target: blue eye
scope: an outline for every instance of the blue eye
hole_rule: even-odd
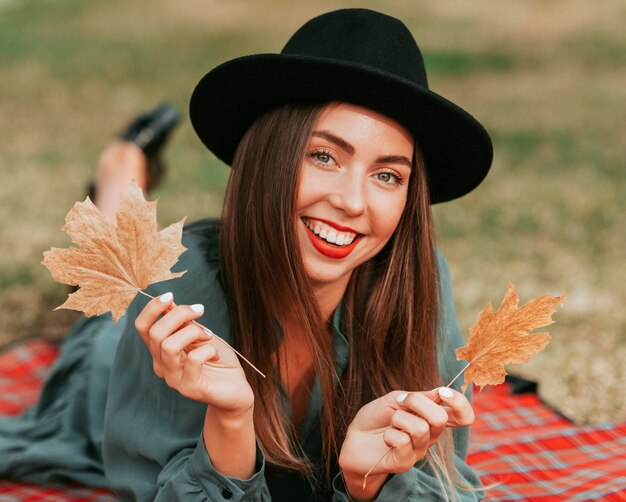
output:
[[[332,158],[328,153],[322,152],[315,152],[315,158],[319,161],[323,163],[329,163],[332,159]]]
[[[402,184],[402,180],[400,176],[392,172],[385,171],[376,174],[377,179],[381,181],[386,184],[395,185]]]
[[[314,151],[309,154],[309,157],[316,163],[325,166],[330,165],[334,163],[334,159],[332,155],[328,152],[324,151]]]

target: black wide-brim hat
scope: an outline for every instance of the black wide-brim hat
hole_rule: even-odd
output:
[[[193,126],[203,143],[219,158],[230,165],[240,140],[255,120],[266,111],[289,102],[318,102],[343,101],[370,108],[398,121],[410,130],[422,149],[425,159],[432,203],[448,201],[470,192],[484,179],[491,165],[493,153],[490,137],[481,124],[468,113],[450,101],[429,90],[422,55],[411,33],[402,22],[392,17],[367,9],[343,9],[321,15],[309,21],[293,35],[279,54],[258,54],[233,59],[216,67],[204,76],[194,90],[190,104],[190,115]]]

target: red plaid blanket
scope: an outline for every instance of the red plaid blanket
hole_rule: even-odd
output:
[[[547,501],[565,500],[570,501],[626,501],[626,424],[611,424],[580,426],[574,425],[543,404],[534,394],[511,395],[506,385],[487,387],[481,392],[474,392],[474,407],[477,419],[473,426],[468,461],[481,475],[483,483],[497,485],[488,491],[488,498],[493,501],[518,500]]]
[[[53,345],[42,340],[33,340],[17,346],[0,354],[0,415],[17,415],[37,401],[38,396],[41,385],[50,367],[57,357],[58,349]],[[112,502],[118,500],[110,491],[77,486],[58,487],[40,486],[29,484],[0,480],[0,502],[38,502],[42,501],[53,502],[83,501],[88,502]]]
[[[487,492],[489,500],[498,501],[526,500],[531,501],[626,501],[626,424],[612,424],[589,426],[576,426],[548,408],[534,394],[510,395],[507,386],[489,387],[475,395],[474,405],[477,420],[473,427],[468,461],[480,473],[485,484],[495,484]],[[47,342],[37,340],[24,343],[0,355],[0,415],[16,415],[36,401],[41,383],[57,354],[57,349]],[[0,502],[71,501],[110,502],[115,500],[115,496],[106,490],[77,487],[54,488],[0,481]]]

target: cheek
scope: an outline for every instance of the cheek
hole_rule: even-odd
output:
[[[376,228],[376,232],[378,237],[387,241],[392,236],[396,229],[398,225],[399,221],[399,215],[397,218],[390,215],[388,217],[382,218],[377,221]]]
[[[377,235],[382,238],[390,238],[398,225],[404,210],[406,203],[406,193],[389,199],[381,200],[377,205],[377,211],[374,212],[373,217],[373,226],[376,230]]]
[[[314,171],[316,170],[308,168],[306,165],[301,168],[299,184],[297,193],[296,206],[297,211],[308,207],[326,198],[328,187],[324,184],[329,182]]]

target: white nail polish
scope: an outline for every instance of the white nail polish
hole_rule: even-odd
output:
[[[453,395],[453,391],[446,387],[442,387],[438,389],[438,391],[439,395],[444,398],[451,398]]]
[[[193,304],[195,305],[191,305],[190,307],[194,312],[199,313],[204,311],[204,306],[201,304]]]
[[[204,331],[206,335],[210,336],[208,337],[213,337],[213,333],[207,328],[203,328]]]
[[[170,292],[167,292],[159,297],[159,298],[162,303],[166,303],[172,300],[173,296],[174,295]]]
[[[396,397],[396,401],[399,403],[401,403],[405,400],[408,395],[408,393],[401,393]]]

